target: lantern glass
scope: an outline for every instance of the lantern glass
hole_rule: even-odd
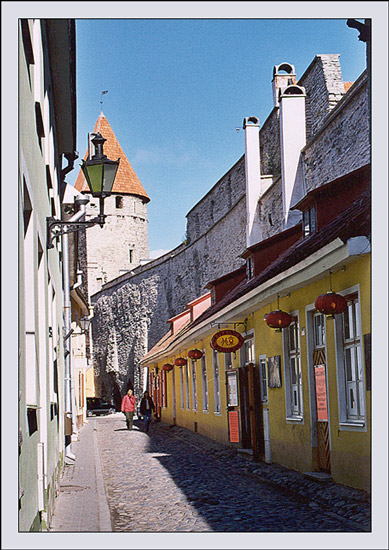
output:
[[[85,315],[81,320],[80,318],[80,324],[82,331],[87,332],[89,328],[91,320]]]
[[[95,197],[100,197],[109,195],[112,191],[113,185],[119,165],[119,161],[113,161],[106,158],[97,160],[83,161],[81,167],[91,193]]]

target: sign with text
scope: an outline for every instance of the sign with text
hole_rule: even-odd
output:
[[[237,373],[234,371],[228,371],[230,372],[226,372],[227,378],[227,396],[228,406],[238,406],[238,402],[237,379]]]
[[[244,342],[242,335],[236,331],[225,329],[227,330],[222,330],[213,335],[211,340],[210,345],[213,349],[219,352],[227,353],[234,352],[241,348]]]
[[[239,443],[239,422],[238,411],[229,411],[228,416],[229,414],[229,424],[230,438],[230,442]]]
[[[314,367],[315,379],[316,400],[317,412],[317,420],[328,420],[327,401],[326,378],[325,369],[325,365],[319,365]]]

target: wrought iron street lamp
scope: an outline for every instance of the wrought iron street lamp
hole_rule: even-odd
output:
[[[95,148],[95,154],[88,160],[83,162],[81,167],[91,193],[93,197],[99,198],[100,204],[100,211],[98,216],[87,221],[68,221],[58,220],[52,217],[47,217],[47,248],[54,248],[52,241],[57,236],[77,231],[83,228],[90,227],[98,224],[103,227],[106,216],[104,213],[104,202],[105,198],[111,195],[114,182],[119,165],[120,159],[114,161],[107,158],[103,151],[103,145],[106,140],[100,133],[96,133],[92,141]],[[88,199],[79,199],[76,202],[80,204],[89,202]]]

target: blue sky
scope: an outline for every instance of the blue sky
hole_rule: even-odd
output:
[[[187,213],[192,207],[244,153],[244,131],[236,132],[245,116],[257,115],[263,125],[272,108],[272,67],[285,61],[294,65],[298,79],[317,54],[340,54],[343,81],[355,81],[366,67],[365,44],[358,40],[358,31],[347,26],[344,19],[80,19],[76,21],[77,59],[78,147],[80,157],[85,154],[87,133],[92,130],[100,111],[101,90],[109,90],[103,97],[103,110],[136,173],[151,199],[148,207],[150,251],[171,249],[180,244],[185,234]],[[73,184],[78,172],[78,168],[66,180]]]

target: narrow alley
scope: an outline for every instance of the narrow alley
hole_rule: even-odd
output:
[[[287,485],[288,471],[281,470],[276,474],[281,482],[280,488],[266,481],[265,469],[277,471],[277,467],[255,462],[207,439],[182,429],[154,422],[149,433],[143,432],[143,422],[137,419],[131,433],[126,428],[124,417],[120,412],[110,416],[91,419],[81,432],[81,440],[75,443],[76,462],[66,466],[61,482],[61,488],[51,528],[52,532],[102,531],[123,532],[323,532],[367,532],[369,528],[366,522],[368,508],[365,502],[366,516],[363,512],[363,502],[357,503],[360,517],[358,521],[344,517],[347,504],[361,497],[359,492],[330,483],[332,495],[327,509],[309,494],[309,483],[304,493],[297,490],[298,483],[294,480],[290,491],[280,490]],[[311,482],[316,488],[316,494],[320,493],[321,483]]]

